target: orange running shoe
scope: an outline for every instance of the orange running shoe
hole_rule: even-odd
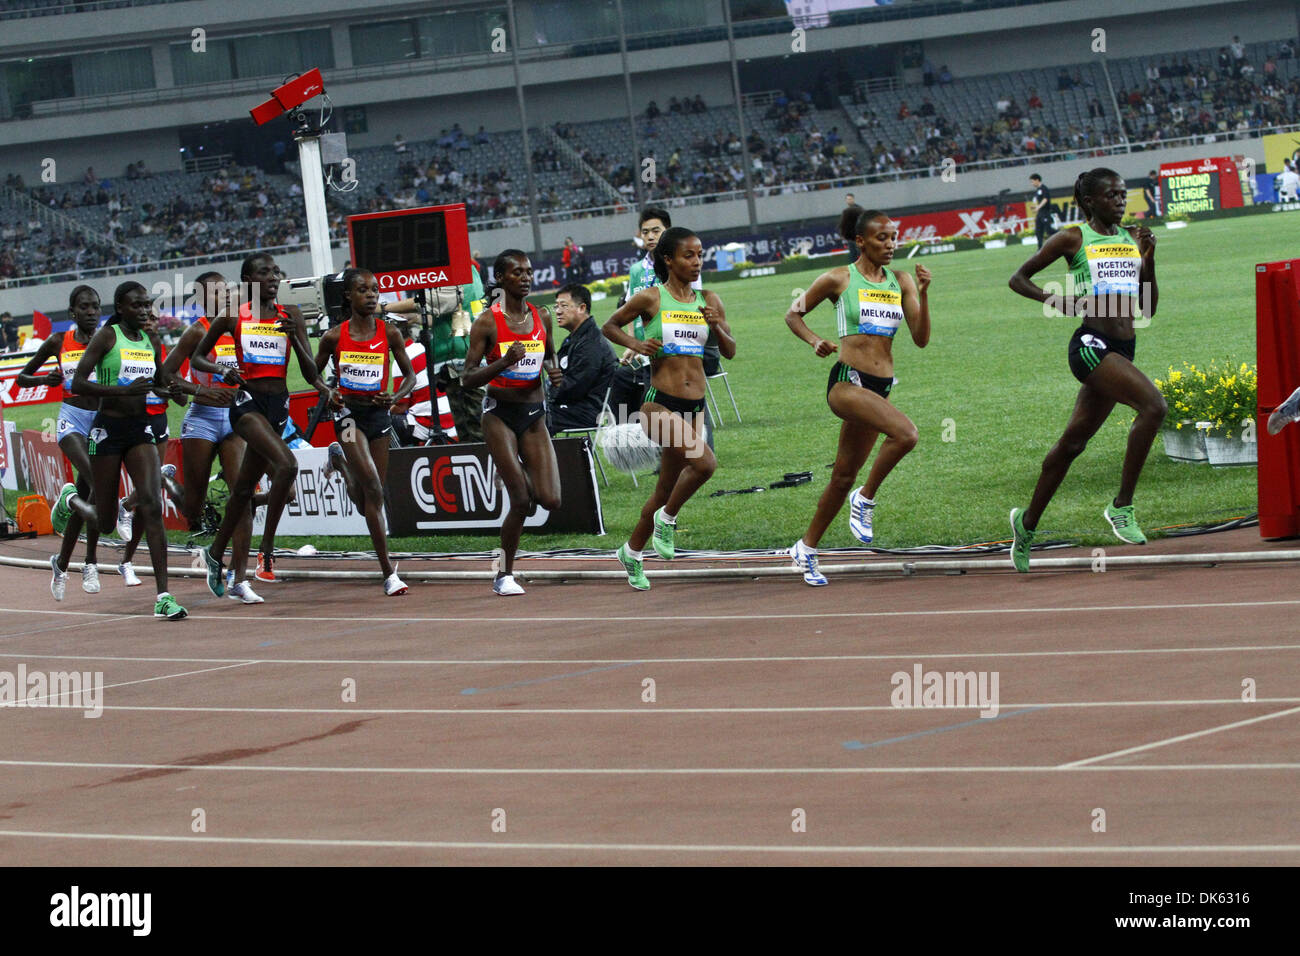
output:
[[[257,566],[254,576],[256,580],[267,583],[278,583],[280,579],[275,576],[273,569],[273,557],[259,552],[257,558]]]

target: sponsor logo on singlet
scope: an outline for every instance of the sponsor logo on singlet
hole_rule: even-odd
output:
[[[144,349],[123,348],[118,351],[120,358],[118,385],[126,385],[141,377],[152,378],[155,374],[155,357],[152,349]]]
[[[702,356],[704,343],[707,338],[707,324],[702,314],[696,311],[674,310],[663,310],[662,315],[662,332],[663,352],[668,355],[685,355]]]
[[[1140,255],[1136,247],[1125,243],[1096,243],[1086,247],[1086,255],[1091,282],[1091,290],[1093,295],[1137,295],[1139,290]]]
[[[386,358],[385,354],[354,350],[340,352],[339,373],[339,387],[356,391],[377,391],[381,388]]]
[[[858,293],[858,334],[885,336],[891,336],[895,334],[903,318],[901,292],[889,289],[875,289],[859,288]]]
[[[518,364],[503,371],[500,377],[507,379],[520,381],[536,379],[540,374],[545,351],[545,344],[544,340],[526,339],[516,339],[501,343],[501,352],[503,356],[516,341],[522,344],[525,350],[525,355]]]
[[[242,323],[240,331],[242,339],[244,358],[247,363],[280,365],[287,363],[288,347],[288,336],[278,330],[278,325],[273,322]]]

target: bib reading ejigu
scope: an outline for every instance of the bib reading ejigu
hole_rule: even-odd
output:
[[[661,311],[663,352],[668,355],[702,356],[708,333],[707,323],[702,314],[697,311],[666,309]]]

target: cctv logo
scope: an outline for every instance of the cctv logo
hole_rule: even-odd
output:
[[[495,481],[495,465],[490,459],[485,462],[477,457],[468,455],[454,455],[438,458],[431,463],[426,459],[417,460],[412,466],[411,485],[413,496],[422,510],[429,514],[456,514],[462,511],[471,513],[480,509],[493,516],[500,506]]]

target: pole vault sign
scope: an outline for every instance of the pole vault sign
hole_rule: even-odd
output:
[[[509,495],[496,481],[496,468],[485,444],[451,444],[440,446],[392,449],[388,460],[389,532],[395,536],[432,535],[442,533],[498,533],[509,507]],[[554,513],[540,508],[525,520],[524,531],[544,534],[557,532],[605,534],[590,442],[584,437],[553,441],[560,475],[561,505]]]
[[[1221,209],[1242,207],[1243,199],[1240,178],[1236,165],[1230,157],[1204,159],[1160,165],[1160,188],[1164,216],[1172,216],[1217,211]]]
[[[370,270],[376,276],[381,292],[386,292],[465,285],[472,281],[472,274],[466,212],[463,203],[349,216],[347,220],[352,266]]]

